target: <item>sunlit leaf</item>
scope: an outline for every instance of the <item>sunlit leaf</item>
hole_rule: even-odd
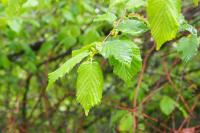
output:
[[[81,53],[73,57],[67,61],[56,70],[48,75],[48,80],[49,78],[48,83],[49,81],[48,86],[48,88],[51,87],[52,84],[57,80],[62,77],[66,74],[70,72],[76,64],[80,63],[83,59],[89,55],[89,53],[88,52],[85,52]]]
[[[179,28],[179,20],[181,8],[181,1],[179,0],[148,0],[147,8],[147,12],[148,20],[149,22],[152,35],[157,45],[157,50],[159,50],[164,43],[175,38]]]
[[[90,109],[101,102],[103,86],[103,75],[100,66],[97,62],[87,61],[80,65],[80,66],[78,69],[77,87],[77,92],[76,94],[77,100],[85,110],[85,114],[88,115]]]

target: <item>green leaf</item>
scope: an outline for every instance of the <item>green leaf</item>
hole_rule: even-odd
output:
[[[198,36],[192,35],[190,36],[181,38],[178,43],[177,46],[177,50],[181,55],[182,60],[184,60],[186,62],[190,60],[191,58],[197,54],[199,46],[199,41],[197,37]]]
[[[38,0],[28,0],[27,2],[22,5],[22,7],[27,8],[31,7],[35,7],[39,4]]]
[[[15,18],[11,20],[8,20],[8,24],[11,29],[17,33],[19,33],[21,31],[22,25],[22,20],[18,18]]]
[[[125,5],[129,0],[110,0],[110,4],[109,7],[111,8],[112,7]]]
[[[91,12],[89,13],[94,13],[94,9],[92,5],[88,2],[86,1],[80,1],[80,3],[86,11]]]
[[[49,50],[53,47],[52,42],[53,41],[46,41],[46,43],[45,41],[39,50],[39,53],[44,56],[49,52],[47,51],[51,51]]]
[[[176,107],[180,110],[185,118],[188,116],[187,112],[185,111],[183,107],[182,107],[175,101],[171,98],[167,96],[163,96],[162,100],[160,102],[160,108],[162,112],[166,115],[169,115],[171,112],[172,114],[172,112],[175,108]]]
[[[92,47],[95,47],[97,42],[94,42],[94,43],[87,45],[83,46],[81,49],[75,50],[72,51],[72,56],[76,56],[76,55],[85,51],[89,51]]]
[[[120,62],[122,62],[124,64],[129,65],[131,64],[133,55],[132,46],[133,43],[131,41],[121,40],[116,40],[112,41],[107,41],[104,45],[103,43],[103,47],[101,53],[105,58],[109,58],[113,57],[114,58]]]
[[[179,105],[176,101],[174,101],[174,105],[180,110],[185,118],[189,117],[188,116],[188,114],[183,107]]]
[[[1,24],[0,22],[0,28],[5,27],[7,24],[7,19],[5,17],[1,17],[0,20]]]
[[[194,5],[197,6],[198,6],[198,1],[200,0],[193,0]]]
[[[83,34],[80,38],[80,42],[84,44],[85,45],[91,44],[92,43],[96,41],[100,41],[101,39],[100,35],[95,27],[90,27],[92,28],[89,28],[85,31],[84,36]]]
[[[191,33],[192,35],[196,35],[197,37],[197,30],[191,25],[187,23],[183,23],[180,28],[181,31],[187,31]]]
[[[131,64],[132,65],[128,66],[125,64],[116,60],[112,59],[109,59],[112,61],[110,61],[113,66],[114,66],[114,70],[113,71],[116,75],[127,83],[131,81],[136,74],[141,70],[142,65],[142,61],[140,51],[139,49],[135,44],[135,48],[132,49],[134,54],[132,60]]]
[[[166,115],[168,115],[175,109],[174,100],[167,96],[163,96],[163,97],[160,103],[160,108],[162,112]]]
[[[118,127],[121,132],[132,132],[132,131],[133,125],[132,127],[133,123],[133,117],[131,113],[129,112],[127,112],[121,119],[119,123],[119,127]]]
[[[116,28],[117,30],[122,32],[125,33],[129,34],[133,36],[137,36],[140,35],[148,30],[147,25],[145,24],[146,23],[139,20],[125,20],[121,23],[120,23],[118,27]]]
[[[140,51],[136,44],[133,43],[133,42],[125,40],[115,40],[113,41],[109,41],[104,44],[101,53],[104,57],[109,59],[110,64],[114,66],[114,70],[113,71],[117,76],[123,80],[128,83],[137,73],[141,70],[142,62]]]
[[[77,93],[76,94],[77,100],[81,105],[84,108],[86,116],[88,115],[90,109],[101,102],[103,86],[103,75],[100,66],[97,62],[87,61],[80,65],[80,66],[78,69],[77,89]]]
[[[83,59],[89,55],[89,53],[88,52],[84,52],[82,53],[81,53],[73,57],[67,61],[56,70],[48,75],[48,80],[49,78],[48,82],[48,86],[47,88],[51,87],[52,84],[57,80],[62,77],[66,74],[70,72],[76,64],[80,63]]]
[[[144,6],[145,6],[146,2],[146,0],[129,0],[127,4],[128,9],[135,9],[140,8]]]
[[[22,1],[20,0],[6,0],[5,5],[6,3],[6,14],[10,17],[12,18],[13,17],[19,16],[21,13],[21,7]]]
[[[150,24],[150,27],[152,35],[155,40],[155,41],[157,44],[157,50],[159,50],[162,45],[166,42],[175,38],[179,28],[179,20],[181,8],[181,1],[179,0],[148,0],[147,8],[147,12],[148,20]]]
[[[121,10],[124,9],[130,10],[134,10],[141,7],[145,5],[145,0],[110,0],[110,3],[109,8],[111,9],[116,8]]]
[[[199,41],[197,35],[197,29],[196,29],[185,20],[184,16],[181,16],[179,22],[180,20],[180,31],[187,31],[191,33],[191,35],[187,37],[184,37],[179,40],[176,48],[177,50],[181,55],[182,60],[185,60],[183,61],[188,62],[191,58],[197,54],[199,46]]]
[[[100,15],[99,15],[94,19],[94,23],[95,22],[105,21],[111,24],[118,18],[115,16],[116,15],[110,12],[107,13]]]
[[[179,21],[180,25],[180,29],[178,30],[183,31],[187,31],[191,33],[193,35],[197,36],[197,29],[195,29],[192,25],[188,24],[188,23],[185,19],[183,15],[181,15]]]
[[[2,53],[0,53],[0,66],[1,66],[5,69],[9,68],[11,63],[6,55]]]
[[[118,111],[113,111],[111,116],[110,123],[110,127],[115,126],[117,123],[118,121],[119,123],[120,119],[128,112],[125,110],[116,110]]]

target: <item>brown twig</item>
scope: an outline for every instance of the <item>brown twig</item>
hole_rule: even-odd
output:
[[[183,97],[181,93],[178,89],[176,85],[172,80],[168,69],[167,66],[167,64],[163,59],[162,63],[164,71],[166,75],[166,77],[168,81],[171,85],[180,98],[188,112],[190,112],[190,108],[184,97]]]
[[[196,107],[198,103],[200,98],[200,94],[198,95],[197,96],[197,97],[195,101],[192,106],[191,111],[188,113],[192,114],[192,113]],[[181,131],[183,127],[189,120],[191,116],[190,114],[188,117],[184,119],[184,120],[181,124],[178,130],[179,131]]]
[[[153,44],[153,46],[148,50],[143,62],[142,70],[139,76],[137,85],[136,89],[134,89],[133,93],[134,95],[133,104],[133,108],[134,110],[137,106],[137,99],[139,90],[142,83],[143,78],[145,70],[146,70],[148,60],[150,56],[155,49],[155,44]],[[133,112],[133,132],[136,132],[137,130],[137,116],[135,115],[137,111],[136,109],[136,112]]]

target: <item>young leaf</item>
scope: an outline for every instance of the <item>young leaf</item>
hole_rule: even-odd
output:
[[[160,103],[160,108],[162,112],[166,115],[168,115],[175,109],[174,100],[167,96],[163,96],[163,97]]]
[[[105,21],[106,21],[111,24],[118,18],[115,16],[116,15],[110,12],[107,13],[100,15],[98,15],[94,20],[94,22]]]
[[[52,84],[57,80],[62,77],[66,74],[70,72],[76,64],[80,63],[83,59],[89,55],[89,53],[88,52],[85,52],[81,53],[73,57],[67,61],[61,66],[56,70],[48,75],[48,80],[49,78],[48,82],[48,86],[47,88],[51,87]]]
[[[178,20],[180,16],[181,6],[181,0],[148,0],[147,8],[147,12],[148,20],[150,24],[150,27],[152,35],[155,40],[155,41],[157,44],[157,50],[159,50],[162,45],[166,42],[175,38],[179,28],[179,22]]]
[[[95,42],[93,43],[92,43],[88,45],[83,46],[81,49],[75,50],[72,51],[72,56],[76,56],[76,55],[85,51],[89,51],[92,47],[96,47],[97,43],[98,43],[100,42]]]
[[[114,60],[114,63],[112,64],[114,67],[114,68],[113,72],[120,78],[127,83],[131,81],[132,78],[133,80],[133,78],[141,69],[141,61],[133,60],[131,66],[129,67],[126,65],[122,63],[117,61],[118,60]]]
[[[197,30],[191,25],[187,23],[183,23],[180,28],[181,31],[187,31],[191,33],[193,35],[197,36]]]
[[[126,110],[115,110],[117,111],[113,111],[111,116],[110,123],[110,127],[115,126],[117,123],[118,122],[121,120],[124,115],[128,113]]]
[[[100,41],[101,39],[100,35],[96,28],[94,27],[90,27],[92,28],[88,28],[84,33],[81,37],[80,35],[80,43],[84,43],[82,44],[86,45],[90,44],[96,41]]]
[[[142,61],[139,48],[138,49],[137,45],[130,41],[124,40],[116,40],[114,41],[109,41],[103,45],[103,49],[102,49],[101,53],[104,57],[109,59],[110,64],[114,66],[114,68],[113,72],[120,78],[126,82],[128,82],[136,75],[138,71],[140,71],[142,65]]]
[[[187,112],[183,109],[185,108],[183,108],[175,101],[171,98],[167,96],[163,96],[162,101],[161,99],[160,106],[161,110],[165,115],[169,115],[171,112],[172,114],[172,112],[175,108],[176,107],[180,110],[185,118],[188,116]]]
[[[132,132],[133,128],[132,124],[133,126],[133,122],[132,115],[130,112],[127,112],[121,119],[119,123],[119,127],[118,127],[121,133],[122,132]]]
[[[116,28],[117,30],[122,32],[125,33],[129,34],[133,36],[137,36],[140,35],[148,30],[147,25],[145,24],[146,23],[139,20],[125,20],[121,23],[120,23],[118,27]]]
[[[130,10],[133,11],[131,10],[136,11],[141,8],[145,6],[146,2],[146,0],[126,0],[126,2],[125,6],[127,10]]]
[[[197,37],[198,36],[192,35],[190,36],[181,38],[177,45],[177,51],[181,54],[181,58],[186,62],[190,60],[191,58],[197,54],[199,46],[199,41]]]
[[[84,108],[86,116],[88,115],[90,109],[101,102],[103,86],[103,75],[100,66],[97,62],[87,61],[80,65],[80,66],[78,69],[77,87],[77,92],[76,94],[77,100],[81,105]]]
[[[180,25],[180,29],[178,30],[183,31],[187,31],[191,33],[193,35],[197,36],[197,29],[196,29],[186,21],[183,15],[181,15],[179,21]]]
[[[103,43],[103,47],[101,53],[105,58],[109,58],[113,57],[114,58],[120,62],[124,63],[122,64],[130,65],[132,61],[133,54],[132,47],[132,43],[131,41],[119,40],[116,40],[112,41],[107,41],[104,45]]]
[[[135,46],[136,47],[132,48],[133,52],[134,56],[133,54],[131,65],[129,66],[128,66],[123,63],[111,58],[109,59],[111,64],[114,66],[114,70],[113,71],[116,75],[127,83],[133,79],[133,78],[141,69],[142,65],[142,61],[140,52],[139,48],[135,45]]]

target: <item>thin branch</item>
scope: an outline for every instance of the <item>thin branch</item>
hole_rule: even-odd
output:
[[[27,99],[29,90],[29,86],[32,75],[31,73],[27,78],[26,81],[25,90],[22,101],[22,121],[23,121],[22,125],[23,129],[26,129],[27,121]]]
[[[140,73],[136,89],[135,88],[133,92],[134,96],[133,105],[133,109],[137,107],[137,99],[139,90],[141,86],[144,74],[147,66],[148,60],[151,55],[155,49],[155,44],[153,44],[153,45],[148,51],[144,59],[144,60],[141,73]],[[133,112],[133,132],[136,132],[137,130],[137,116],[135,114],[137,113]]]
[[[163,68],[166,75],[166,77],[169,82],[173,88],[180,98],[188,112],[190,112],[190,108],[188,104],[184,98],[181,93],[178,89],[176,85],[172,80],[168,69],[167,67],[167,63],[163,60],[163,64],[162,62],[163,66]]]

